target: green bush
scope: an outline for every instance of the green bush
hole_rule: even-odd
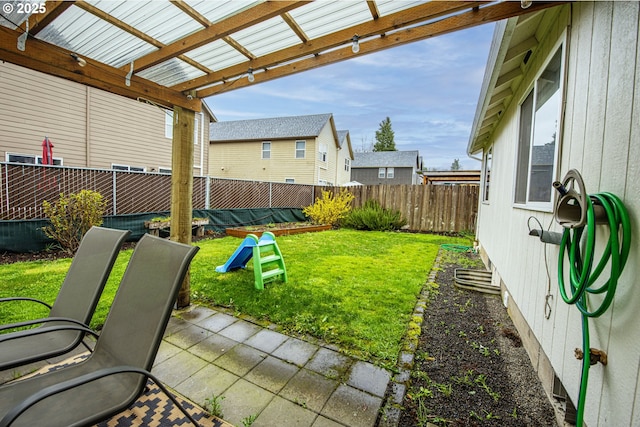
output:
[[[303,208],[303,213],[315,224],[329,224],[333,226],[338,225],[339,221],[347,215],[352,210],[351,203],[354,197],[349,191],[343,189],[336,195],[329,191],[322,190],[322,198],[317,198],[314,204]]]
[[[63,249],[70,254],[73,255],[79,246],[81,240],[85,233],[93,226],[100,226],[103,222],[103,216],[106,209],[106,203],[100,193],[90,190],[82,190],[78,193],[67,196],[62,193],[57,202],[52,204],[47,201],[43,201],[43,206],[46,217],[50,220],[51,226],[46,226],[42,228],[45,235],[57,241]]]
[[[385,231],[396,230],[406,225],[406,220],[403,219],[399,211],[383,208],[376,200],[367,200],[363,207],[354,209],[340,222],[343,227],[361,230],[368,230]]]

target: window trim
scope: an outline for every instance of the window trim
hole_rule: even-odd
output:
[[[261,159],[266,160],[272,159],[271,158],[271,141],[263,141],[261,145]],[[265,149],[265,145],[267,145],[268,149]],[[264,154],[268,153],[266,156]]]
[[[560,98],[558,104],[556,139],[554,150],[554,162],[551,176],[553,181],[557,179],[561,161],[561,148],[563,141],[563,128],[567,86],[566,84],[568,60],[568,42],[566,28],[548,53],[540,68],[536,72],[534,77],[521,96],[518,103],[517,129],[518,137],[514,158],[514,171],[512,193],[512,206],[516,208],[545,212],[553,212],[554,198],[553,190],[549,202],[529,201],[531,162],[531,155],[529,155],[526,174],[525,202],[516,202],[516,185],[518,177],[519,149],[522,120],[521,107],[531,93],[535,95],[536,85],[556,54],[560,49],[560,62],[559,92]],[[536,96],[533,100],[532,118],[530,135],[532,138],[535,127]],[[529,154],[534,140],[530,139],[529,146]]]
[[[295,147],[295,151],[294,158],[297,159],[305,159],[306,157],[306,140],[296,140],[294,145]],[[302,143],[304,146],[302,149],[298,148],[298,143]],[[302,152],[302,156],[301,157],[298,155],[300,151]]]
[[[378,170],[378,179],[384,179],[386,176],[386,168],[382,167],[379,167]]]
[[[347,172],[349,172],[351,167],[350,164],[350,160],[349,158],[345,158],[344,170]]]
[[[295,178],[285,178],[285,183],[290,184],[295,184]]]
[[[386,173],[387,179],[394,179],[395,177],[395,168],[393,167],[387,167],[386,169]]]
[[[26,164],[39,165],[43,165],[42,160],[42,155],[23,154],[11,152],[5,152],[5,161],[9,163]],[[34,161],[34,163],[30,163],[11,161],[10,156],[22,157],[27,158],[32,158]],[[53,166],[63,166],[63,158],[53,156],[54,163]]]
[[[482,166],[482,203],[489,204],[490,191],[490,173],[492,168],[493,158],[493,144],[483,153]]]
[[[113,163],[111,165],[111,169],[114,170],[118,171],[137,172],[146,172],[147,167],[141,166],[134,166],[121,164]]]

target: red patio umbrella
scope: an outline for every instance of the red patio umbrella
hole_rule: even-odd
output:
[[[42,164],[45,165],[52,165],[54,164],[53,155],[53,148],[54,146],[50,140],[46,135],[45,138],[42,143]]]

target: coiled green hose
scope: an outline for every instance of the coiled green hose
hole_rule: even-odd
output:
[[[587,221],[584,227],[572,229],[565,229],[560,247],[558,263],[558,278],[560,295],[567,304],[574,304],[581,313],[582,323],[582,346],[583,353],[582,370],[576,422],[576,426],[582,426],[590,364],[590,344],[588,318],[601,316],[609,307],[614,297],[619,278],[624,268],[630,251],[631,239],[630,219],[627,211],[621,200],[613,194],[604,192],[585,197],[587,204]],[[596,224],[592,200],[604,207],[610,232],[606,247],[595,269],[591,271],[594,261]],[[603,285],[595,288],[591,288],[609,262],[611,265],[609,278]],[[564,277],[564,258],[566,252],[568,255],[570,271],[569,292],[567,292]],[[606,294],[598,307],[589,307],[588,294]],[[586,228],[585,248],[581,251],[581,241]]]

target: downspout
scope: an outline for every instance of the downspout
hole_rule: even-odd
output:
[[[91,130],[91,88],[88,86],[86,86],[85,109],[85,167],[92,167],[91,160],[91,144],[90,140]]]
[[[197,114],[199,114],[200,118],[200,161],[199,165],[200,173],[201,177],[202,176],[206,175],[203,170],[204,158],[204,147],[205,143],[204,138],[204,114],[201,112]]]

